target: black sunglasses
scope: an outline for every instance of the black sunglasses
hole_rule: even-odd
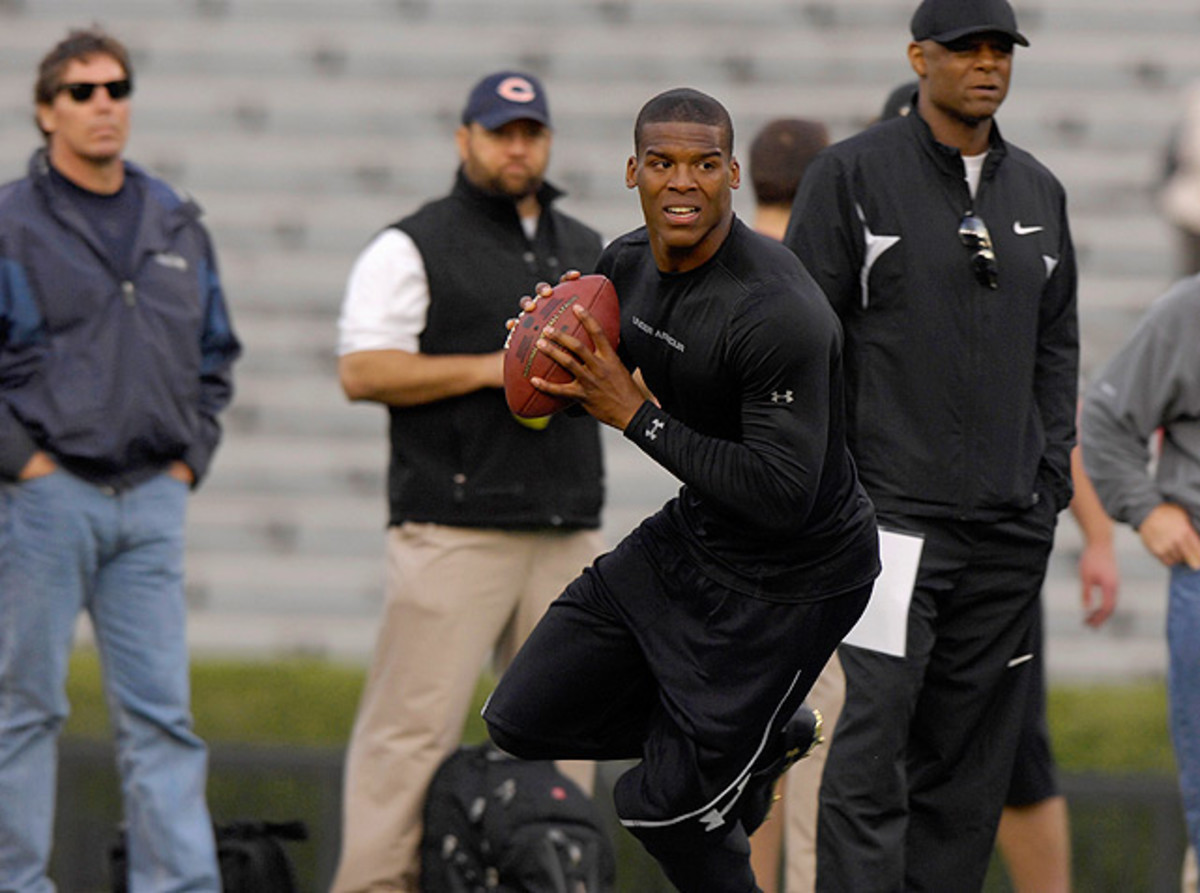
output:
[[[981,218],[968,211],[959,224],[958,235],[963,245],[972,251],[970,263],[975,276],[979,283],[992,289],[998,288],[998,270],[994,247],[985,223]]]
[[[101,87],[105,88],[110,98],[115,101],[124,99],[131,95],[133,88],[132,80],[128,78],[102,83],[79,82],[62,84],[58,88],[58,92],[67,92],[76,103],[85,103],[91,99],[96,88]]]

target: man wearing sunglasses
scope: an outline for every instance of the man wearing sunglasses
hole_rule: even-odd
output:
[[[1007,0],[923,0],[913,15],[908,57],[919,84],[911,114],[878,125],[827,150],[808,170],[797,195],[785,240],[802,259],[837,311],[845,329],[850,445],[881,521],[918,560],[914,586],[894,593],[907,622],[892,653],[846,643],[839,649],[848,691],[822,782],[817,890],[980,889],[986,872],[1031,684],[1040,593],[1058,512],[1068,504],[1078,376],[1076,272],[1062,186],[1034,157],[1004,141],[993,118],[1007,95],[1015,45],[1028,46]]]
[[[217,276],[213,249],[196,205],[121,157],[129,134],[133,76],[126,47],[98,29],[72,32],[41,61],[34,92],[36,122],[46,141],[33,155],[25,177],[0,188],[0,889],[39,893],[54,889],[46,874],[52,839],[57,737],[67,713],[64,686],[73,629],[80,610],[90,614],[116,736],[128,841],[130,891],[219,891],[220,885],[211,821],[205,801],[207,750],[191,726],[183,577],[184,529],[187,494],[205,475],[220,438],[218,415],[232,395],[231,366],[240,353]]]

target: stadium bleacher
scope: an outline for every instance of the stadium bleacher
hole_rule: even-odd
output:
[[[217,243],[227,292],[246,348],[226,436],[211,478],[193,500],[189,534],[189,589],[197,649],[300,651],[361,658],[369,650],[383,574],[385,415],[379,407],[347,405],[336,382],[336,317],[346,276],[357,252],[377,229],[447,189],[456,163],[451,139],[465,92],[480,74],[502,67],[523,67],[544,77],[557,127],[551,177],[570,193],[563,206],[613,236],[638,223],[638,207],[621,180],[635,112],[659,89],[686,83],[714,93],[731,108],[742,147],[763,122],[780,114],[821,118],[839,139],[868,124],[893,86],[911,77],[905,55],[911,0],[436,0],[55,0],[0,0],[0,180],[19,176],[37,139],[29,102],[36,61],[71,26],[98,21],[131,46],[139,74],[129,154],[198,197]],[[1031,48],[1018,50],[1012,92],[998,119],[1007,138],[1037,154],[1067,185],[1080,260],[1085,372],[1103,361],[1174,273],[1173,232],[1157,211],[1155,190],[1184,89],[1200,76],[1200,8],[1187,0],[1015,0]],[[1162,672],[1162,575],[1125,530],[1119,541],[1128,584],[1120,617],[1102,634],[1081,632],[1073,567],[1078,531],[1064,518],[1046,595],[1052,676],[1102,672],[1118,645],[1134,672]],[[675,486],[667,476],[611,435],[607,533],[614,539]],[[736,207],[749,215],[750,195],[744,189]]]

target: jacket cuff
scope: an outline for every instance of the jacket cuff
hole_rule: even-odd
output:
[[[37,444],[24,428],[19,425],[13,425],[0,439],[0,478],[11,480],[16,480],[30,459],[39,449]]]
[[[656,442],[663,436],[671,417],[663,410],[650,401],[645,400],[623,432],[625,438],[636,444],[644,451],[651,453],[655,453]]]
[[[195,479],[191,489],[199,488],[201,481],[205,478],[213,450],[204,445],[194,444],[180,458],[191,470]]]
[[[1126,513],[1126,519],[1133,530],[1138,531],[1150,513],[1167,501],[1155,494],[1156,498],[1131,504]]]

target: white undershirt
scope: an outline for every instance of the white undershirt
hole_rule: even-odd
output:
[[[971,156],[963,155],[962,158],[965,168],[965,178],[967,182],[972,199],[974,199],[980,181],[983,168],[987,155],[986,151],[980,154]]]

